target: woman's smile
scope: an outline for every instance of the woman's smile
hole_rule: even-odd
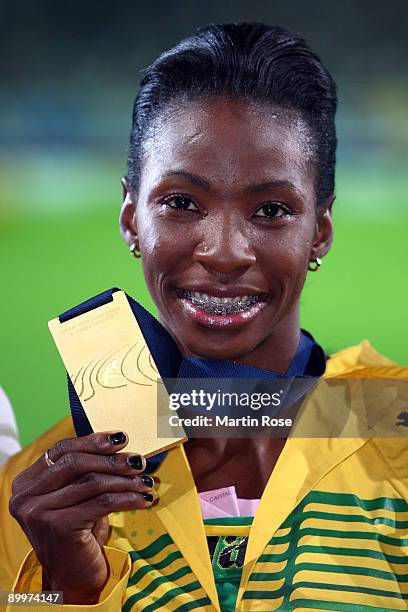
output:
[[[199,325],[217,328],[238,328],[251,322],[266,305],[268,300],[268,294],[260,292],[252,292],[251,289],[228,287],[196,287],[189,289],[176,289],[176,295],[186,314]]]

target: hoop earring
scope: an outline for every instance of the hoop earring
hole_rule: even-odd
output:
[[[315,257],[314,259],[309,262],[308,266],[308,270],[314,272],[318,271],[322,263],[322,261],[319,257]]]
[[[134,243],[130,246],[130,250],[129,248],[131,255],[135,258],[140,258],[141,256],[141,252],[136,243]]]

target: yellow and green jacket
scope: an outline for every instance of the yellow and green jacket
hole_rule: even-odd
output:
[[[247,545],[235,607],[236,611],[312,611],[371,612],[408,610],[408,448],[407,437],[390,438],[289,438],[269,479],[254,519],[240,525],[204,525],[194,482],[182,444],[170,450],[154,475],[157,504],[148,509],[109,515],[110,533],[105,549],[110,568],[110,576],[98,603],[92,606],[61,605],[61,610],[94,609],[99,612],[171,610],[179,612],[221,610],[207,542],[207,536],[248,536]],[[29,592],[41,590],[41,568],[22,530],[7,510],[13,477],[27,467],[59,439],[75,435],[71,419],[67,417],[6,463],[0,475],[0,591],[14,590]],[[408,368],[398,366],[378,353],[365,341],[359,345],[337,353],[329,359],[324,378],[408,378]]]

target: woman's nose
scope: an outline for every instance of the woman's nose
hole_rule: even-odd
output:
[[[210,271],[223,274],[228,274],[238,271],[242,272],[256,262],[256,257],[248,238],[244,233],[242,229],[225,222],[214,222],[202,237],[194,252],[194,260],[200,263]]]

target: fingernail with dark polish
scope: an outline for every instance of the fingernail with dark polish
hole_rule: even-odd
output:
[[[143,460],[141,455],[135,455],[127,458],[127,461],[129,465],[133,468],[138,470],[142,470],[143,468]]]
[[[146,501],[151,502],[153,501],[153,495],[149,493],[144,493],[143,496]]]
[[[120,445],[125,443],[127,438],[126,439],[126,435],[122,432],[117,432],[112,434],[111,433],[108,437],[108,438],[111,443],[115,445]]]
[[[142,481],[147,487],[152,488],[154,484],[154,480],[150,476],[144,475],[142,475],[141,478]]]

